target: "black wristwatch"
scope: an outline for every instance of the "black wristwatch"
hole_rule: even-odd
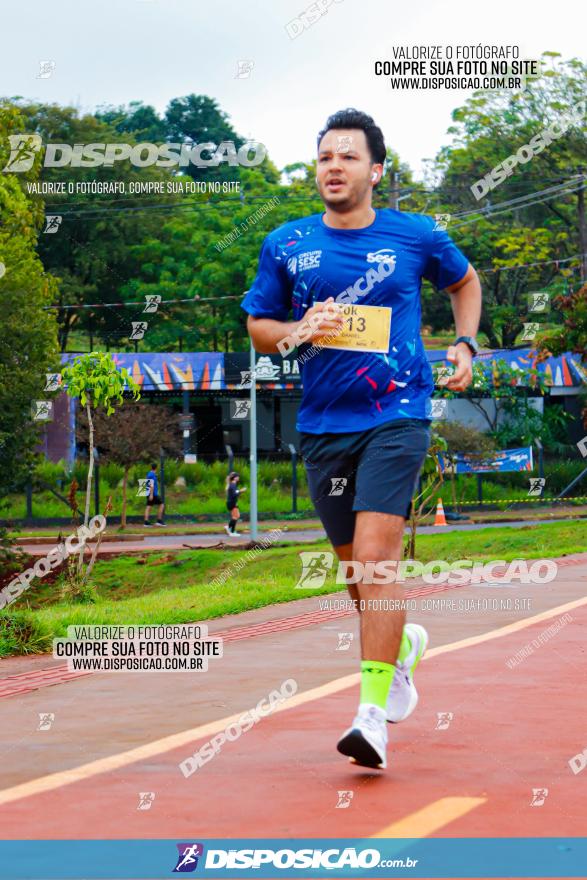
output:
[[[478,354],[479,350],[479,346],[475,338],[470,336],[461,336],[456,339],[454,344],[455,346],[460,343],[465,343],[469,348],[474,358]]]

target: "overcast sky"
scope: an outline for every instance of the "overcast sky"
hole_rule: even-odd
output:
[[[236,131],[265,144],[277,166],[313,158],[316,134],[331,111],[352,105],[371,113],[384,132],[387,143],[420,175],[423,159],[432,157],[446,141],[451,111],[465,101],[470,91],[393,91],[385,77],[374,77],[373,66],[376,59],[392,59],[392,45],[518,44],[522,58],[538,58],[543,50],[559,51],[564,58],[583,56],[582,41],[586,24],[580,25],[580,4],[572,0],[521,2],[498,0],[482,5],[469,0],[424,0],[402,4],[388,0],[339,0],[331,3],[326,14],[292,40],[284,27],[310,5],[306,0],[225,0],[217,4],[195,0],[102,0],[98,3],[81,3],[77,0],[31,0],[3,5],[0,62],[0,94],[74,105],[91,112],[101,104],[123,104],[139,99],[163,112],[169,100],[192,92],[213,96],[230,116]],[[41,59],[55,61],[55,72],[47,79],[37,79]],[[238,60],[254,62],[249,78],[236,78]]]

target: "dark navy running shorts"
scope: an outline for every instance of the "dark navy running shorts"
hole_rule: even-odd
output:
[[[429,420],[401,419],[360,432],[315,434],[302,433],[300,447],[305,465],[310,496],[330,541],[335,546],[352,543],[357,510],[393,514],[407,518],[410,512],[411,502],[430,442]]]

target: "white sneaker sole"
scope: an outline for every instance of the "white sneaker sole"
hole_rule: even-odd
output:
[[[365,737],[360,729],[356,728],[351,728],[342,736],[337,745],[337,750],[342,754],[349,757],[350,760],[358,765],[376,769],[385,769],[387,765],[386,759],[386,755],[381,756],[378,752]]]

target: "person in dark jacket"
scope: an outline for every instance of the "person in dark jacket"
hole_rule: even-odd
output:
[[[232,537],[236,535],[236,525],[240,516],[238,505],[238,498],[241,492],[247,491],[245,487],[239,488],[238,485],[240,477],[238,473],[233,471],[228,476],[225,483],[226,495],[226,506],[230,513],[230,519],[224,528],[228,535]]]

